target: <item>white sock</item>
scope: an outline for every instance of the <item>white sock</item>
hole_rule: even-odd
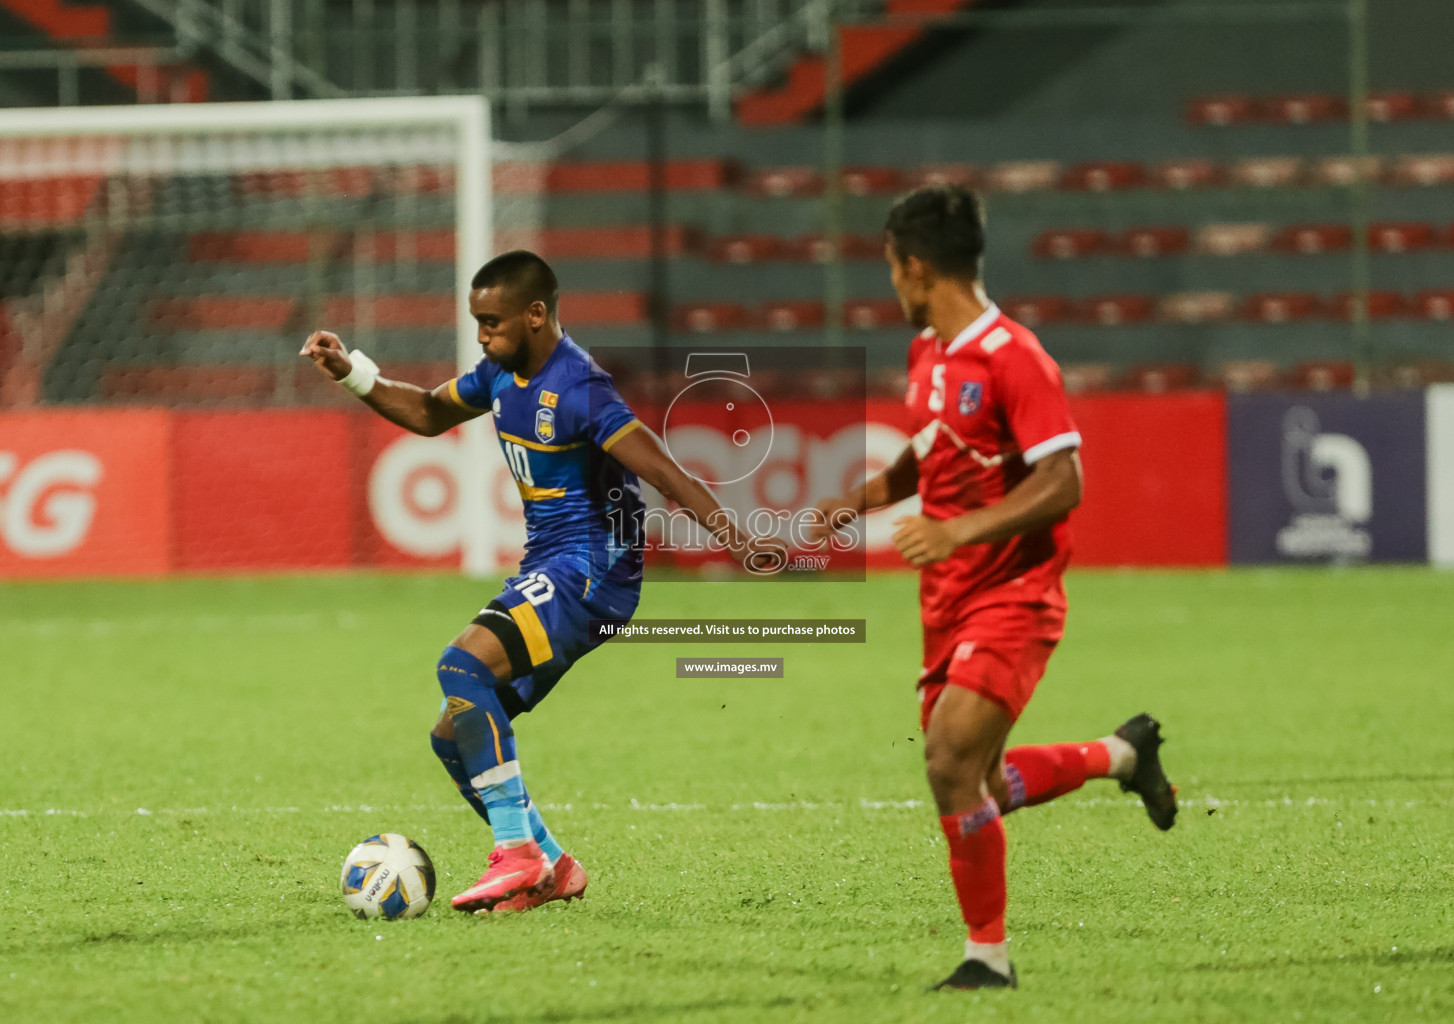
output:
[[[1109,773],[1111,777],[1124,780],[1129,778],[1135,769],[1137,759],[1135,749],[1129,742],[1115,735],[1102,737],[1099,741],[1106,746],[1109,756]]]
[[[1008,956],[1007,942],[993,943],[978,943],[966,940],[965,959],[981,961],[996,972],[1005,977],[1009,977],[1011,968]]]

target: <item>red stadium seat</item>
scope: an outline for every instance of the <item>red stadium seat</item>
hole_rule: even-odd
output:
[[[1071,363],[1060,366],[1064,387],[1067,393],[1074,394],[1106,390],[1111,386],[1113,378],[1112,365],[1107,363]]]
[[[1389,223],[1371,224],[1368,231],[1369,246],[1376,251],[1387,253],[1401,253],[1417,251],[1432,246],[1438,240],[1434,225],[1419,223]]]
[[[107,398],[153,402],[162,400],[169,404],[208,404],[231,401],[252,404],[269,402],[275,390],[276,378],[272,368],[245,364],[237,365],[215,364],[204,366],[159,365],[134,367],[111,367],[103,371],[100,382],[101,394]]]
[[[1081,258],[1106,250],[1107,234],[1099,229],[1053,229],[1040,233],[1032,243],[1032,252],[1039,259],[1068,259]]]
[[[1409,306],[1401,293],[1389,291],[1371,291],[1368,295],[1368,314],[1370,319],[1385,319],[1404,316]],[[1351,293],[1344,292],[1335,296],[1330,307],[1333,314],[1344,319],[1352,319],[1353,297]]]
[[[999,305],[1008,317],[1032,329],[1045,324],[1067,321],[1073,317],[1074,309],[1069,300],[1059,296],[1019,296],[1000,300]]]
[[[1080,314],[1083,319],[1102,326],[1115,326],[1123,324],[1145,322],[1152,319],[1156,310],[1156,300],[1150,296],[1138,295],[1106,295],[1087,299],[1080,306]]]
[[[1054,161],[1013,161],[996,164],[989,168],[982,183],[987,191],[1018,193],[1046,190],[1055,187],[1059,179],[1060,171],[1059,164]]]
[[[644,192],[651,187],[651,166],[645,161],[618,161],[620,162],[559,163],[551,165],[542,179],[525,164],[525,169],[508,173],[500,177],[499,190],[534,192],[542,190],[559,193],[598,192]],[[663,170],[665,188],[671,191],[714,191],[732,187],[740,176],[740,167],[732,159],[668,160]]]
[[[1258,104],[1249,96],[1226,95],[1194,98],[1186,107],[1186,120],[1193,125],[1214,126],[1225,126],[1253,121],[1259,117]]]
[[[1454,182],[1454,155],[1440,154],[1423,154],[1421,155],[1407,155],[1397,159],[1388,173],[1390,181],[1395,184],[1428,187],[1446,185]]]
[[[1302,224],[1288,226],[1280,231],[1273,240],[1272,248],[1277,251],[1311,255],[1345,249],[1351,247],[1352,231],[1347,225],[1333,224]]]
[[[844,322],[849,329],[866,330],[893,328],[911,329],[907,327],[902,308],[897,300],[853,300],[844,305]]]
[[[1433,289],[1420,292],[1415,298],[1413,304],[1413,311],[1422,318],[1441,322],[1454,320],[1454,289]]]
[[[1195,324],[1219,321],[1232,317],[1236,311],[1236,298],[1232,293],[1217,291],[1197,291],[1170,294],[1162,298],[1160,305],[1160,318],[1172,323]]]
[[[1367,97],[1367,106],[1369,117],[1372,121],[1383,123],[1421,118],[1424,112],[1424,106],[1417,97],[1409,93],[1395,92],[1380,92],[1371,94]]]
[[[791,167],[759,168],[748,173],[743,182],[743,190],[751,195],[769,198],[806,198],[821,195],[823,188],[823,178],[818,169],[811,166],[789,166]]]
[[[1181,191],[1217,187],[1225,183],[1225,170],[1214,161],[1203,159],[1184,159],[1168,161],[1155,165],[1148,172],[1149,183],[1156,186]]]
[[[1267,248],[1272,238],[1272,229],[1269,224],[1261,222],[1215,223],[1205,225],[1196,232],[1192,242],[1193,250],[1202,254],[1226,257],[1261,251]]]
[[[906,176],[905,187],[910,188],[935,184],[956,184],[968,187],[975,187],[979,180],[980,176],[976,168],[967,164],[929,164],[918,168]]]
[[[1168,391],[1196,386],[1199,380],[1199,369],[1193,364],[1165,364],[1134,367],[1127,378],[1128,385],[1134,389],[1153,394],[1160,394]]]
[[[799,262],[827,263],[833,259],[833,246],[828,238],[819,233],[781,241],[776,252],[776,258]],[[852,260],[871,259],[882,259],[884,255],[883,239],[878,236],[845,235],[842,239],[843,258]]]
[[[1190,241],[1190,232],[1187,228],[1176,226],[1148,226],[1129,229],[1110,239],[1109,246],[1111,251],[1124,255],[1140,258],[1151,258],[1178,255],[1187,251]]]
[[[1351,362],[1341,361],[1312,361],[1299,364],[1288,376],[1287,383],[1293,387],[1319,391],[1328,391],[1348,388],[1352,386],[1355,376],[1354,368]]]
[[[789,301],[770,302],[763,305],[760,312],[759,320],[768,331],[784,332],[810,328],[821,328],[825,322],[825,307],[823,302],[810,300],[793,300]]]
[[[747,309],[739,303],[698,303],[679,306],[674,310],[673,321],[679,329],[692,333],[708,333],[744,329],[749,326],[750,318]]]
[[[1454,91],[1444,91],[1428,96],[1423,108],[1427,113],[1436,118],[1454,120]]]
[[[1248,319],[1265,323],[1282,323],[1310,318],[1319,314],[1322,308],[1321,300],[1311,293],[1291,292],[1269,292],[1254,294],[1246,300],[1243,307],[1243,315]]]
[[[1247,392],[1274,389],[1280,384],[1280,373],[1275,362],[1268,360],[1237,360],[1220,364],[1215,373],[1215,377],[1226,390],[1234,392]]]
[[[861,196],[880,194],[892,194],[903,190],[905,179],[903,172],[896,168],[888,167],[851,167],[842,169],[840,179],[843,189],[848,195]]]
[[[1147,181],[1147,170],[1142,164],[1128,161],[1111,162],[1091,162],[1079,164],[1067,170],[1060,179],[1060,187],[1065,190],[1078,191],[1108,192],[1143,187]]]
[[[1280,188],[1298,184],[1304,169],[1303,160],[1297,157],[1241,158],[1230,167],[1230,180],[1234,185],[1258,188]]]
[[[1308,178],[1311,184],[1338,187],[1347,187],[1359,182],[1375,182],[1380,180],[1384,173],[1384,161],[1378,156],[1368,156],[1361,158],[1350,156],[1332,156],[1316,160],[1308,170]]]
[[[781,251],[781,243],[775,236],[763,234],[721,236],[710,239],[705,248],[707,258],[714,261],[741,264],[764,262],[779,258]]]
[[[1345,97],[1329,94],[1301,94],[1269,98],[1260,103],[1264,118],[1274,122],[1300,125],[1321,122],[1343,120],[1348,117],[1348,102]]]

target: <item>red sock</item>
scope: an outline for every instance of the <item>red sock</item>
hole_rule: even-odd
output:
[[[1061,744],[1017,747],[1006,752],[1004,772],[1010,798],[1006,812],[1022,806],[1033,806],[1051,800],[1080,788],[1088,778],[1108,777],[1110,764],[1110,754],[1103,742],[1093,741],[1085,744]]]
[[[989,944],[1003,942],[1005,938],[1004,919],[1006,904],[1006,837],[998,806],[992,796],[987,798],[975,811],[939,818],[948,841],[951,877],[971,941]]]

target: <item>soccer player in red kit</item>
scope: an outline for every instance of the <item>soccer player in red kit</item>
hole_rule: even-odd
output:
[[[906,402],[911,420],[912,442],[889,468],[843,498],[824,501],[819,507],[834,526],[919,493],[923,513],[898,520],[893,542],[906,560],[920,569],[924,656],[918,684],[928,777],[948,845],[951,876],[969,934],[964,961],[937,988],[1016,987],[1005,939],[1006,839],[1001,815],[1072,792],[1090,778],[1113,778],[1140,797],[1153,823],[1163,831],[1175,824],[1176,796],[1159,763],[1160,725],[1151,715],[1139,714],[1099,741],[1005,748],[1007,736],[1032,695],[1063,632],[1067,602],[1062,577],[1071,553],[1068,514],[1081,499],[1080,435],[1072,419],[1057,366],[1028,329],[1006,317],[987,297],[981,282],[985,237],[978,196],[960,186],[935,184],[900,198],[886,220],[886,250],[892,281],[909,322],[922,331],[911,344]]]

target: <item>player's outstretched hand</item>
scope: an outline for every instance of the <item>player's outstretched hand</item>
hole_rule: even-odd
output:
[[[853,522],[858,516],[858,512],[844,503],[844,499],[837,497],[830,497],[820,500],[815,506],[822,518],[822,522],[813,522],[809,527],[807,533],[808,540],[815,544],[826,540],[836,531],[844,528]]]
[[[353,367],[339,335],[326,331],[316,331],[308,336],[299,354],[311,359],[316,367],[323,373],[336,381],[345,378]]]
[[[920,515],[903,517],[895,521],[896,531],[891,539],[904,559],[917,568],[947,559],[960,546],[962,542],[949,522],[936,520]]]

